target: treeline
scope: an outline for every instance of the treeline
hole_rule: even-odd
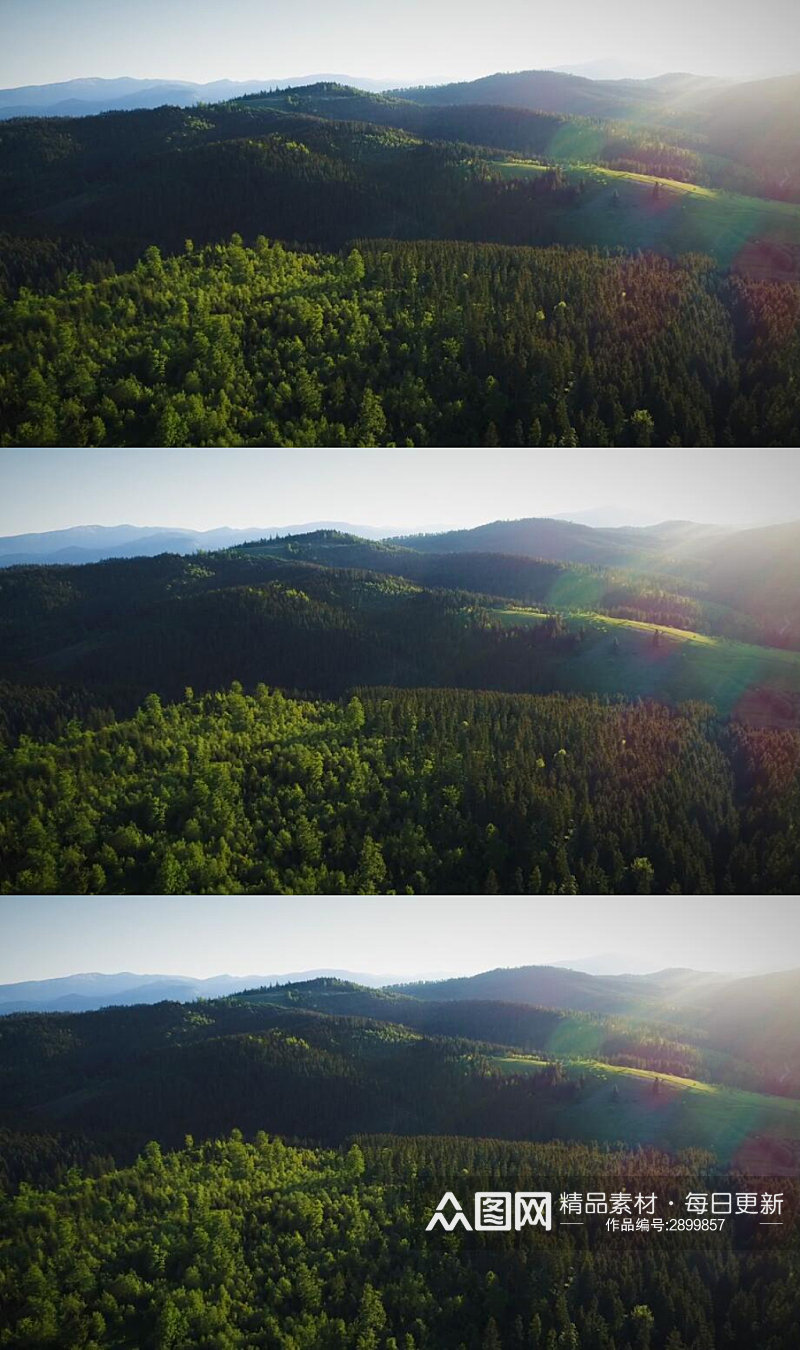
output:
[[[450,140],[424,141],[392,126],[340,121],[244,105],[214,105],[201,110],[169,108],[75,119],[15,120],[0,127],[0,177],[9,255],[0,273],[6,295],[15,296],[20,285],[52,291],[70,259],[93,279],[111,269],[131,267],[149,246],[180,253],[188,236],[201,245],[227,239],[235,230],[250,242],[263,235],[318,248],[341,248],[354,237],[495,239],[500,242],[529,244],[556,239],[558,209],[577,202],[578,191],[560,180],[557,170],[530,181],[504,182],[479,147]]]
[[[800,1062],[789,1045],[774,1039],[768,1056],[761,1046],[757,1054],[749,1054],[736,1032],[716,1026],[713,1033],[698,1025],[696,1009],[671,1024],[658,1021],[664,1010],[640,1004],[621,1017],[576,1011],[566,989],[558,995],[530,994],[527,1001],[513,1001],[513,995],[487,994],[440,1001],[435,990],[428,998],[422,985],[410,999],[334,980],[318,979],[246,993],[246,999],[283,1005],[295,1010],[311,1010],[339,1016],[356,1016],[408,1026],[429,1036],[453,1038],[508,1047],[549,1059],[557,1058],[559,1046],[591,1046],[593,1056],[604,1063],[732,1086],[772,1095],[796,1096],[800,1091]]]
[[[257,1346],[275,1350],[653,1350],[750,1350],[754,1326],[766,1350],[786,1350],[797,1336],[796,1242],[737,1252],[728,1233],[693,1234],[690,1243],[675,1235],[545,1233],[444,1235],[424,1229],[439,1196],[461,1178],[464,1191],[507,1189],[509,1176],[521,1187],[540,1190],[543,1178],[557,1191],[566,1177],[582,1192],[603,1183],[612,1165],[634,1186],[644,1175],[663,1176],[671,1164],[661,1155],[610,1154],[577,1145],[516,1146],[450,1139],[368,1139],[336,1152],[292,1148],[262,1133],[248,1144],[236,1130],[230,1137],[165,1154],[152,1142],[133,1166],[92,1178],[76,1170],[62,1186],[0,1198],[0,1221],[7,1239],[0,1262],[0,1334],[8,1347],[182,1350],[228,1350]],[[708,1189],[700,1158],[682,1170],[687,1188]]]
[[[469,143],[482,148],[491,147],[538,159],[590,164],[740,192],[797,201],[800,189],[792,174],[779,175],[753,158],[739,159],[735,142],[729,141],[724,154],[710,145],[698,126],[678,125],[674,119],[662,127],[645,125],[578,113],[542,112],[531,107],[504,106],[501,91],[495,103],[454,104],[443,106],[366,92],[324,81],[314,85],[243,96],[237,103],[248,108],[281,109],[288,113],[304,112],[315,117],[366,122],[397,127],[429,140]]]
[[[24,292],[15,303],[0,305],[2,443],[6,445],[592,445],[794,445],[800,438],[797,404],[790,385],[800,349],[800,287],[725,278],[705,259],[624,258],[553,248],[540,251],[460,244],[368,243],[340,257],[292,252],[262,239],[253,250],[234,242],[164,259],[155,248],[129,273],[89,283],[75,276],[55,296]]]
[[[300,702],[260,686],[252,698],[235,685],[228,694],[211,694],[166,707],[152,694],[132,720],[88,732],[73,722],[62,739],[42,744],[23,738],[18,747],[0,750],[0,863],[4,893],[529,893],[795,893],[800,877],[792,836],[800,799],[800,735],[721,722],[707,706],[610,703],[555,694],[545,697],[447,691],[369,691],[340,704]]]
[[[188,1130],[199,1139],[229,1131],[237,1123],[251,1134],[261,1128],[303,1140],[337,1144],[355,1132],[388,1130],[404,1134],[440,1132],[498,1138],[549,1138],[561,1132],[582,1136],[594,1129],[607,1138],[610,1129],[597,1119],[598,1091],[614,1114],[613,1137],[638,1143],[643,1133],[635,1110],[594,1077],[568,1077],[562,1065],[553,1059],[534,1072],[501,1072],[483,1043],[452,1036],[426,1036],[402,1026],[359,1017],[319,1014],[299,1007],[233,1000],[104,1010],[96,1014],[11,1014],[0,1020],[0,1070],[4,1080],[4,1116],[16,1129],[8,1136],[5,1163],[8,1177],[29,1180],[80,1159],[130,1161],[149,1138],[165,1146],[179,1146]],[[680,1136],[687,1126],[667,1119],[654,1124],[647,1138]],[[633,1083],[633,1092],[645,1103],[653,1092],[654,1078]],[[60,1131],[47,1148],[44,1126]]]
[[[65,728],[70,718],[84,717],[92,727],[134,712],[149,691],[174,700],[189,686],[201,691],[222,687],[239,677],[250,689],[261,680],[287,688],[337,697],[356,684],[441,685],[549,690],[557,685],[558,670],[581,649],[581,638],[554,615],[533,626],[502,627],[493,617],[484,598],[460,591],[428,590],[394,576],[246,555],[222,555],[197,561],[176,557],[99,564],[90,568],[12,569],[0,581],[0,633],[15,661],[7,664],[0,705],[0,737],[12,743],[24,734],[46,738]],[[42,685],[46,670],[54,683]]]

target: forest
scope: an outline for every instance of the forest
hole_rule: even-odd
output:
[[[190,556],[164,555],[75,566],[17,566],[0,572],[0,883],[3,893],[515,893],[794,893],[800,877],[793,831],[800,801],[800,663],[796,632],[781,599],[761,630],[757,617],[760,589],[791,598],[778,570],[787,530],[757,534],[759,586],[726,604],[742,563],[735,534],[696,542],[696,564],[668,577],[642,568],[666,565],[658,530],[637,537],[638,570],[482,552],[435,553],[436,539],[407,546],[323,531]],[[535,521],[507,524],[508,538],[552,538]],[[586,535],[567,526],[559,548],[587,550]],[[754,646],[782,623],[781,647]],[[503,586],[514,598],[470,588]],[[743,557],[755,557],[748,532]]]
[[[4,893],[181,893],[420,894],[796,893],[800,877],[793,835],[800,795],[800,737],[796,732],[761,729],[719,719],[709,705],[668,706],[563,696],[508,695],[448,690],[364,690],[337,703],[303,702],[261,685],[251,697],[237,684],[228,692],[194,696],[165,706],[151,693],[133,719],[90,730],[72,721],[57,740],[38,743],[25,736],[0,751],[0,865]]]
[[[615,1168],[633,1185],[662,1175],[671,1164],[659,1153],[610,1153],[581,1145],[504,1144],[449,1138],[365,1137],[337,1151],[289,1146],[261,1132],[249,1143],[238,1133],[165,1153],[152,1141],[132,1166],[87,1175],[75,1167],[61,1184],[1,1196],[0,1221],[9,1238],[0,1261],[0,1336],[8,1347],[181,1350],[189,1346],[220,1350],[259,1346],[272,1350],[583,1350],[750,1350],[754,1327],[765,1350],[786,1350],[798,1336],[797,1304],[791,1293],[798,1266],[797,1240],[737,1250],[729,1235],[693,1234],[689,1242],[651,1234],[574,1236],[576,1228],[554,1234],[425,1234],[425,1223],[454,1174],[473,1189],[496,1189],[511,1175],[532,1189],[544,1179],[585,1192]],[[682,1180],[687,1188],[708,1189],[703,1154],[686,1160]]]
[[[609,1017],[499,1002],[443,1003],[322,979],[255,990],[221,999],[115,1008],[80,1014],[16,1014],[0,1018],[0,1228],[0,1335],[5,1346],[123,1350],[238,1347],[326,1350],[749,1350],[754,1326],[768,1350],[786,1350],[797,1328],[797,1180],[786,1154],[800,1139],[800,1113],[793,1098],[760,1096],[748,1079],[765,1068],[756,1049],[745,1063],[728,1050],[712,1009],[688,1007],[680,1026],[633,1015]],[[782,1194],[782,1229],[738,1219],[721,1232],[657,1233],[642,1225],[616,1236],[595,1224],[505,1234],[426,1233],[426,1225],[446,1188],[463,1197],[512,1186],[558,1195],[593,1191],[647,1193],[683,1206],[688,1192],[744,1189]],[[566,1023],[596,1054],[572,1062],[546,1048],[564,1037]],[[514,1020],[541,1057],[534,1062],[493,1039]],[[671,1076],[690,1068],[712,1075],[706,1084]],[[421,1031],[449,1010],[450,1033]],[[769,977],[764,994],[781,1001],[780,977]]]
[[[800,348],[800,288],[723,274],[702,257],[604,256],[597,252],[445,243],[364,242],[340,255],[298,252],[262,238],[249,249],[239,239],[164,257],[153,245],[131,271],[93,281],[74,275],[53,295],[26,290],[0,307],[1,442],[6,445],[124,445],[423,446],[794,445],[800,437],[797,405],[790,392]]]
[[[17,1013],[0,1017],[0,1070],[3,1080],[3,1185],[62,1180],[72,1164],[129,1164],[151,1138],[168,1147],[180,1147],[187,1131],[203,1139],[240,1127],[251,1136],[260,1128],[299,1140],[339,1147],[356,1133],[385,1131],[406,1136],[430,1133],[541,1141],[556,1138],[672,1150],[706,1149],[723,1165],[794,1174],[800,1138],[798,1037],[786,1029],[786,1017],[796,1005],[796,971],[764,977],[764,995],[782,1010],[769,1048],[756,1034],[736,1040],[736,1002],[753,1003],[746,980],[733,981],[724,992],[712,979],[681,990],[673,980],[646,979],[621,1014],[576,1011],[574,991],[558,969],[528,968],[526,1001],[405,995],[325,978],[247,990],[224,998],[115,1007],[80,1013]]]
[[[512,106],[389,97],[323,84],[193,108],[168,107],[79,118],[20,118],[0,123],[0,186],[4,199],[0,260],[0,445],[367,446],[794,446],[800,436],[793,389],[800,348],[800,188],[731,144],[683,126],[676,114],[663,125]]]

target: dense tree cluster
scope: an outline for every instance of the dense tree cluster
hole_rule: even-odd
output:
[[[644,1135],[635,1104],[647,1101],[654,1079],[627,1079],[626,1103],[614,1099],[612,1085],[593,1077],[568,1078],[559,1062],[551,1058],[540,1066],[500,1067],[485,1044],[456,1037],[426,1037],[398,1024],[306,1010],[301,991],[296,1001],[288,990],[283,1007],[270,1000],[165,1004],[74,1015],[13,1015],[0,1022],[0,1059],[4,1081],[4,1111],[18,1129],[7,1139],[6,1166],[9,1177],[29,1178],[89,1156],[86,1143],[93,1140],[101,1161],[111,1152],[116,1160],[129,1161],[150,1137],[167,1146],[178,1146],[188,1130],[197,1137],[209,1138],[238,1124],[251,1133],[261,1127],[300,1139],[339,1143],[354,1132],[390,1129],[404,1134],[442,1132],[509,1138],[548,1138],[563,1132],[639,1142]],[[668,1112],[644,1137],[674,1144],[691,1132],[691,1114],[682,1113],[677,1129]],[[48,1143],[41,1131],[47,1123],[61,1132]],[[609,1123],[597,1119],[598,1102],[601,1114],[611,1112]]]
[[[571,1012],[568,991],[561,990],[562,1009],[489,1000],[402,997],[338,981],[313,980],[187,1004],[168,1002],[79,1013],[14,1013],[0,1018],[0,1070],[7,1135],[4,1139],[3,1170],[9,1181],[44,1176],[56,1180],[72,1163],[95,1157],[129,1161],[150,1137],[175,1147],[187,1131],[205,1138],[238,1125],[336,1144],[356,1131],[389,1129],[404,1134],[440,1132],[507,1138],[574,1138],[659,1144],[673,1149],[702,1144],[729,1162],[752,1130],[753,1112],[778,1149],[781,1137],[797,1137],[796,1097],[800,1072],[796,1040],[784,1033],[765,1043],[752,1035],[736,1040],[737,1012],[711,1013],[701,1003],[670,1011],[644,997],[623,1017]],[[701,1079],[718,1087],[694,1092],[691,1084],[671,1084],[659,1113],[650,1109],[658,1074]],[[577,1064],[563,1057],[566,1048],[582,1057]]]
[[[154,249],[129,273],[90,284],[75,277],[55,296],[24,294],[0,310],[4,444],[67,445],[634,445],[795,444],[800,434],[790,383],[800,350],[797,287],[726,281],[701,259],[624,258],[556,249],[533,251],[451,244],[368,244],[341,257],[296,253],[262,239],[252,251],[235,242],[165,259]]]
[[[0,728],[11,741],[23,734],[50,735],[72,717],[87,716],[93,727],[109,720],[109,710],[130,715],[149,691],[171,699],[181,697],[187,685],[203,690],[225,686],[238,677],[251,688],[258,681],[325,694],[339,694],[356,684],[453,684],[530,690],[553,688],[558,665],[579,649],[580,641],[555,614],[536,625],[504,628],[492,616],[485,598],[459,591],[428,590],[393,575],[311,565],[303,559],[264,557],[252,552],[204,556],[201,562],[173,556],[99,564],[89,568],[23,568],[6,571],[0,581],[0,632],[16,660],[4,685]],[[41,685],[46,666],[56,684]]]
[[[51,290],[70,259],[94,279],[116,265],[129,268],[150,245],[178,253],[188,236],[202,244],[228,239],[234,230],[251,242],[263,235],[315,246],[339,248],[354,237],[495,239],[510,243],[550,242],[559,209],[576,202],[578,190],[562,181],[559,170],[507,183],[476,146],[443,140],[424,141],[392,126],[325,120],[289,110],[260,109],[249,105],[216,105],[202,111],[168,108],[90,118],[22,121],[0,126],[0,187],[4,192],[9,251],[4,280],[10,296],[22,285]],[[57,234],[46,233],[50,216],[59,222]]]
[[[757,164],[737,162],[733,145],[726,156],[709,152],[703,136],[673,122],[669,130],[573,113],[537,111],[533,107],[503,106],[503,101],[436,107],[323,82],[313,85],[244,96],[238,104],[250,108],[276,109],[337,120],[354,120],[396,127],[429,140],[471,144],[482,148],[493,147],[547,162],[598,164],[610,168],[718,187],[744,193],[797,200],[800,188],[790,180],[776,183],[774,173],[764,174]]]
[[[728,1012],[715,1020],[713,1032],[692,1006],[665,1024],[663,1006],[653,1006],[644,998],[628,999],[624,1017],[576,1010],[575,990],[537,991],[536,984],[525,993],[512,991],[509,971],[503,971],[503,987],[490,993],[478,991],[448,1000],[440,985],[418,984],[411,997],[384,990],[365,989],[339,980],[320,979],[250,992],[245,997],[298,1010],[310,1010],[341,1016],[356,1016],[402,1024],[427,1034],[507,1046],[551,1059],[566,1045],[577,1051],[590,1047],[594,1057],[606,1063],[744,1088],[772,1095],[797,1096],[800,1092],[800,1058],[789,1033],[771,1036],[768,1054],[761,1043],[754,1053],[749,1038]],[[761,1010],[747,1009],[752,1024]],[[775,998],[785,1011],[787,998]],[[476,985],[490,977],[478,976]]]
[[[25,738],[1,757],[0,851],[5,892],[508,893],[792,893],[800,880],[792,830],[800,801],[800,736],[793,732],[761,731],[718,721],[706,706],[609,703],[559,695],[540,697],[432,691],[372,691],[339,704],[301,703],[262,686],[249,698],[240,687],[166,707],[152,694],[133,720],[89,732],[72,723],[62,739],[43,745]]]
[[[6,1242],[0,1262],[1,1338],[6,1347],[183,1350],[234,1350],[258,1346],[272,1350],[590,1350],[749,1350],[755,1326],[765,1350],[785,1350],[798,1336],[797,1243],[741,1253],[726,1234],[692,1234],[690,1242],[665,1237],[551,1234],[425,1234],[425,1224],[442,1191],[467,1178],[469,1190],[506,1188],[509,1175],[524,1189],[569,1179],[584,1192],[616,1166],[629,1181],[666,1172],[670,1162],[659,1155],[604,1154],[582,1146],[493,1145],[480,1140],[367,1138],[337,1152],[292,1148],[262,1133],[250,1144],[236,1131],[228,1137],[165,1154],[152,1142],[132,1167],[91,1178],[76,1170],[55,1190],[24,1189],[0,1200]],[[703,1184],[701,1158],[684,1167],[685,1182]]]
[[[767,588],[775,609],[757,618],[765,583],[753,594],[728,597],[749,605],[747,614],[712,596],[679,593],[699,589],[687,580],[660,583],[645,576],[500,554],[427,552],[372,543],[325,531],[192,558],[173,555],[110,561],[84,566],[21,566],[0,571],[0,640],[7,659],[1,665],[0,736],[12,741],[22,733],[44,738],[77,716],[99,726],[112,712],[129,716],[148,692],[179,699],[187,685],[202,691],[226,686],[235,678],[251,689],[257,682],[337,696],[357,684],[440,685],[544,693],[555,689],[714,702],[723,714],[732,711],[749,688],[764,685],[762,722],[791,726],[791,688],[799,670],[787,655],[724,643],[678,642],[661,637],[658,625],[672,619],[675,627],[792,647],[798,642],[790,602],[776,582]],[[650,629],[605,622],[603,614],[649,623]],[[771,681],[776,684],[773,714],[766,699]]]

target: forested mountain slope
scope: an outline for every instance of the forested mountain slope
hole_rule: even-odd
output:
[[[298,253],[262,241],[252,250],[234,242],[165,259],[153,250],[129,273],[95,282],[72,281],[54,296],[25,294],[14,304],[0,304],[0,346],[4,394],[0,438],[5,445],[465,445],[709,445],[796,444],[800,428],[791,382],[799,341],[800,289],[721,275],[706,260],[610,257],[577,250],[506,248],[460,244],[370,242],[341,256]]]
[[[1,1332],[8,1347],[65,1347],[65,1339],[107,1350],[148,1345],[205,1346],[302,1345],[337,1349],[478,1350],[566,1345],[637,1350],[648,1344],[683,1350],[723,1344],[729,1350],[750,1350],[754,1324],[771,1350],[792,1345],[798,1325],[791,1291],[797,1266],[796,1239],[767,1246],[751,1238],[740,1251],[728,1232],[668,1236],[623,1234],[624,1244],[603,1231],[511,1234],[425,1232],[430,1215],[454,1177],[463,1203],[475,1192],[507,1189],[509,1176],[525,1189],[613,1190],[621,1176],[633,1190],[665,1185],[673,1164],[665,1154],[558,1144],[507,1144],[451,1138],[367,1138],[337,1152],[293,1148],[262,1133],[250,1144],[235,1135],[168,1154],[151,1145],[133,1166],[98,1176],[75,1173],[63,1183],[3,1199],[0,1220],[11,1237],[2,1275],[11,1296],[3,1300]],[[706,1156],[695,1152],[680,1168],[675,1195],[711,1188]]]
[[[499,105],[546,113],[618,120],[641,137],[643,126],[659,130],[663,138],[680,143],[688,136],[690,145],[709,156],[727,156],[760,176],[766,190],[780,196],[789,183],[794,194],[800,187],[800,178],[795,115],[800,77],[796,74],[757,80],[735,82],[679,76],[652,80],[592,80],[555,71],[535,70],[496,74],[471,81],[390,91],[393,96],[430,106]]]
[[[53,736],[75,715],[95,726],[133,712],[150,692],[172,701],[187,688],[218,689],[237,679],[252,690],[259,682],[330,697],[364,684],[439,685],[533,693],[558,689],[612,696],[657,698],[672,705],[698,699],[748,724],[796,729],[800,713],[800,661],[797,630],[783,612],[759,618],[709,599],[702,585],[645,574],[498,554],[431,554],[330,531],[319,531],[191,557],[167,555],[86,565],[6,568],[0,577],[0,631],[5,647],[0,733],[13,744],[21,735]]]
[[[390,91],[399,97],[421,103],[434,105],[477,104],[485,103],[604,117],[632,114],[665,103],[664,91],[654,81],[596,80],[551,70],[534,70],[493,74],[473,80],[437,85],[428,85]]]
[[[600,115],[580,116],[568,110],[542,111],[540,106],[507,106],[499,96],[496,103],[439,103],[433,90],[430,104],[385,94],[377,94],[333,84],[318,84],[248,96],[241,102],[249,108],[279,109],[295,115],[299,112],[334,120],[351,120],[401,128],[428,140],[471,144],[481,148],[481,153],[492,159],[500,149],[554,163],[591,163],[748,192],[760,192],[765,186],[757,174],[729,158],[704,156],[702,139],[681,127],[651,128],[639,122],[600,121]]]
[[[90,731],[72,723],[57,741],[0,749],[0,873],[5,893],[518,893],[794,893],[800,881],[797,852],[788,844],[800,801],[800,734],[761,730],[718,720],[708,706],[609,703],[557,694],[543,697],[464,692],[376,690],[341,704],[300,703],[262,686],[249,698],[238,688],[165,707],[152,694],[133,720]]]
[[[3,1123],[19,1135],[6,1162],[6,1176],[25,1159],[18,1145],[42,1129],[91,1140],[125,1160],[151,1138],[174,1148],[188,1131],[200,1139],[238,1126],[252,1136],[259,1128],[321,1142],[340,1142],[355,1132],[386,1128],[408,1135],[432,1130],[490,1137],[612,1139],[645,1145],[710,1147],[726,1162],[753,1131],[754,1117],[773,1140],[800,1141],[796,1038],[791,1054],[794,1069],[781,1081],[779,1056],[747,1058],[719,1052],[702,1031],[679,1031],[635,1017],[610,1019],[492,1002],[446,1005],[374,994],[332,981],[313,981],[221,999],[104,1009],[99,1012],[9,1015],[0,1020],[0,1075],[4,1084]],[[513,1031],[516,1051],[491,1039],[504,1027]],[[377,1016],[347,1012],[360,1003]],[[664,1102],[653,1082],[663,1075]],[[684,1094],[676,1111],[675,1091]]]
[[[677,549],[691,555],[706,540],[737,533],[734,529],[686,522],[669,522],[647,527],[596,527],[556,518],[527,517],[513,520],[500,520],[465,529],[403,536],[387,541],[402,547],[437,553],[480,552],[512,553],[534,558],[612,566],[655,567]]]
[[[620,578],[622,584],[646,594],[648,574],[655,588],[666,592],[677,613],[689,605],[688,595],[693,597],[694,627],[703,628],[703,604],[732,606],[770,629],[773,642],[780,642],[780,634],[800,633],[800,523],[792,522],[747,529],[723,529],[676,521],[646,528],[592,528],[569,521],[530,518],[494,522],[469,529],[409,536],[386,541],[398,547],[445,555],[486,552],[518,555],[522,557],[633,570],[636,578]],[[602,601],[597,607],[613,613]],[[506,587],[508,594],[520,594]]]
[[[246,104],[214,105],[202,110],[167,107],[138,113],[109,113],[95,118],[23,120],[0,124],[0,185],[5,197],[4,220],[23,238],[17,247],[24,268],[24,236],[59,236],[92,244],[99,257],[110,257],[119,265],[133,262],[150,245],[177,252],[189,236],[199,243],[218,241],[236,231],[252,240],[259,234],[335,248],[356,236],[440,237],[458,236],[457,219],[490,209],[499,192],[479,166],[474,148],[428,143],[395,128],[328,120]]]

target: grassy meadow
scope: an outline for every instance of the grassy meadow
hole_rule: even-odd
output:
[[[777,725],[796,725],[797,701],[800,696],[800,652],[760,646],[635,620],[610,617],[579,609],[560,615],[567,629],[584,634],[577,652],[562,662],[563,687],[579,692],[620,693],[633,697],[653,697],[674,702],[697,700],[711,703],[724,715],[738,714]],[[523,606],[494,609],[495,618],[504,625],[538,624],[550,617],[541,611]],[[758,718],[758,694],[774,696],[778,704]]]
[[[800,1141],[800,1101],[634,1068],[618,1066],[587,1058],[561,1061],[565,1080],[580,1082],[576,1098],[553,1106],[552,1129],[563,1136],[605,1142],[634,1139],[642,1145],[663,1146],[673,1149],[700,1148],[712,1150],[719,1158],[737,1160],[751,1154],[758,1146],[786,1151],[790,1156],[792,1145]],[[548,1061],[524,1055],[504,1054],[492,1058],[496,1067],[506,1074],[540,1073]]]
[[[559,242],[584,247],[651,249],[676,256],[682,253],[706,253],[724,267],[736,266],[758,244],[792,252],[800,247],[800,204],[759,198],[644,174],[604,168],[591,163],[561,163],[562,175],[572,184],[584,183],[584,193],[577,205],[558,213]],[[541,175],[553,166],[533,161],[503,160],[493,166],[501,176],[515,178]],[[784,260],[788,275],[794,271],[791,255]]]

